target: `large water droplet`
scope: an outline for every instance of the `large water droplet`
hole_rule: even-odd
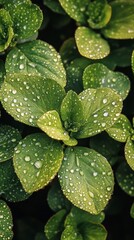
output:
[[[40,168],[42,167],[42,162],[40,161],[36,161],[34,165],[35,165],[35,167],[39,169]]]
[[[31,160],[30,157],[31,156],[25,156],[25,158],[24,158],[26,162],[29,162]]]

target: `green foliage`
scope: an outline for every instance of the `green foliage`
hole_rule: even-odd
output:
[[[118,221],[118,225],[128,223],[124,216],[124,210],[119,206],[121,202],[124,203],[126,211],[134,219],[134,208],[133,204],[134,192],[134,114],[133,104],[134,98],[133,91],[134,85],[133,81],[134,67],[134,44],[132,40],[134,36],[134,2],[130,0],[90,0],[44,0],[40,1],[22,0],[0,0],[0,221],[0,239],[39,240],[106,240],[108,235],[111,239],[120,239],[121,235],[106,231],[107,221],[107,215],[112,214],[117,220],[121,215],[124,221]],[[128,239],[130,235],[122,226],[118,229],[124,229],[123,235],[124,239]],[[51,211],[42,209],[45,199]],[[32,202],[33,198],[37,201],[37,205]],[[4,201],[10,202],[8,207]],[[128,200],[128,206],[123,197]],[[9,206],[13,215],[13,222]],[[25,201],[21,206],[20,201]]]

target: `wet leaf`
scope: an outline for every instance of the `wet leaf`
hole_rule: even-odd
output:
[[[105,36],[109,38],[116,39],[133,39],[134,37],[134,3],[132,0],[126,1],[122,1],[116,0],[118,1],[114,1],[110,4],[112,8],[112,16],[109,23],[106,26],[102,31]]]
[[[114,182],[112,170],[109,164],[106,159],[95,151],[91,149],[83,147],[75,147],[73,148],[66,148],[65,154],[63,162],[59,172],[59,178],[62,190],[66,197],[76,206],[80,208],[93,214],[97,214],[103,210],[108,202],[111,196],[113,190],[113,186]]]
[[[132,169],[134,170],[134,141],[130,139],[132,138],[130,137],[129,136],[125,145],[125,157],[127,161],[127,162]]]
[[[80,226],[80,224],[88,222],[92,223],[96,223],[97,224],[103,222],[105,217],[104,213],[102,212],[96,215],[91,214],[88,212],[82,210],[73,206],[69,214],[67,215],[64,226],[66,227],[67,225],[76,226]]]
[[[83,110],[81,102],[77,94],[71,90],[70,90],[65,97],[62,102],[61,107],[61,116],[63,123],[64,121],[64,126],[67,131],[72,132],[77,132],[81,125],[82,125],[83,117]]]
[[[110,5],[109,4],[108,5],[106,0],[96,0],[94,1],[89,3],[88,10],[88,16],[89,14],[88,22],[90,27],[95,29],[99,29],[104,27],[109,21],[111,17],[112,10]]]
[[[48,240],[52,240],[53,238],[53,240],[60,239],[60,236],[62,232],[64,229],[64,222],[66,215],[66,210],[63,209],[61,210],[55,214],[50,218],[45,226],[45,233],[47,237]]]
[[[62,209],[70,210],[71,204],[66,198],[63,194],[63,193],[60,186],[59,182],[55,181],[51,187],[48,192],[47,199],[48,204],[51,209],[55,212],[56,212]]]
[[[118,94],[120,94],[123,100],[126,98],[129,92],[130,88],[130,82],[128,77],[122,73],[120,72],[115,72],[110,70],[104,65],[100,63],[96,63],[86,67],[83,74],[83,81],[84,89],[90,88],[94,88],[107,87],[117,91]]]
[[[116,92],[109,88],[99,88],[97,89],[88,89],[79,94],[79,99],[80,99],[83,106],[83,110],[84,116],[82,125],[77,133],[73,133],[73,136],[77,139],[82,138],[86,138],[97,134],[106,129],[107,129],[113,125],[116,121],[120,115],[120,114],[122,107],[122,102],[121,98]]]
[[[126,116],[122,114],[121,114],[118,119],[113,126],[108,129],[107,128],[107,132],[109,135],[111,137],[117,141],[122,142],[126,142],[128,138],[131,134],[132,126],[130,122]]]
[[[29,135],[27,137],[22,140],[16,148],[15,151],[13,159],[14,163],[15,170],[25,190],[25,191],[30,193],[38,190],[42,188],[48,184],[55,176],[60,168],[61,162],[63,158],[63,153],[61,144],[57,141],[55,141],[51,139],[44,134],[40,133],[37,133]]]
[[[69,225],[68,225],[62,233],[61,238],[61,240],[66,240],[64,239],[69,240],[83,240],[83,238],[81,234],[78,230],[77,227]]]
[[[17,176],[16,176],[12,161],[13,160],[8,160],[8,161],[1,163],[0,164],[0,191],[1,191],[0,195],[2,195],[2,197],[8,201],[15,202],[16,202],[22,201],[26,199],[31,195],[27,193],[26,193],[23,188]]]
[[[46,6],[52,10],[53,11],[60,14],[65,14],[65,13],[59,2],[60,1],[54,0],[44,0],[43,2],[45,6]]]
[[[61,120],[59,115],[57,111],[53,110],[51,111],[49,111],[44,114],[38,119],[37,124],[47,135],[54,139],[59,140],[69,140],[70,137],[69,136],[67,131],[63,128]]]
[[[0,239],[3,240],[11,240],[13,238],[13,234],[12,230],[13,224],[12,215],[10,209],[6,203],[2,200],[0,200]]]
[[[102,132],[102,133],[95,136],[90,139],[90,147],[95,150],[101,154],[105,157],[106,157],[110,164],[113,165],[118,161],[119,157],[120,150],[122,150],[121,145],[121,143],[114,140],[105,132]]]
[[[43,77],[29,74],[23,75],[25,74],[16,73],[18,74],[11,74],[7,76],[4,83],[2,87],[2,98],[1,103],[2,101],[3,106],[8,113],[17,120],[26,124],[33,126],[37,126],[37,120],[46,112],[54,109],[59,112],[61,103],[65,95],[64,89],[59,85],[56,81],[48,79],[44,79]]]
[[[132,70],[134,74],[134,50],[132,53],[132,60],[131,58],[132,64]]]
[[[0,162],[6,161],[6,160],[10,159],[13,155],[14,149],[15,147],[21,139],[21,136],[18,130],[13,127],[12,127],[8,125],[0,125]]]
[[[0,62],[0,88],[4,80],[5,72],[6,74],[5,69],[5,65],[3,61],[1,59]]]
[[[121,163],[118,168],[116,172],[116,178],[119,185],[123,191],[129,195],[134,197],[134,173],[133,171],[125,161]]]
[[[87,0],[82,0],[84,1],[78,0],[59,0],[60,3],[63,8],[71,18],[72,18],[78,22],[82,23],[86,23],[86,16],[85,12],[87,5],[88,7],[89,1]]]
[[[9,12],[4,9],[0,9],[0,24],[1,22],[0,31],[0,52],[4,51],[5,50],[9,47],[10,44],[14,35],[13,27],[13,23],[10,15]]]
[[[134,219],[134,202],[131,206],[130,212],[130,216]]]
[[[7,57],[6,62],[6,72],[9,73],[17,73],[21,74],[21,73],[25,74],[40,75],[47,78],[55,80],[57,82],[63,87],[66,85],[66,75],[60,56],[54,48],[49,44],[45,42],[38,40],[34,40],[34,41],[26,43],[19,45],[10,51]]]
[[[100,224],[99,226],[99,224],[87,223],[85,224],[84,222],[80,227],[80,231],[83,237],[83,239],[90,240],[94,239],[97,240],[106,240],[107,236],[107,232],[104,226]]]
[[[109,54],[110,50],[110,48],[108,42],[101,37],[100,34],[97,33],[93,31],[89,28],[85,27],[78,27],[76,30],[75,34],[75,38],[78,49],[81,55],[90,59],[101,59],[105,57]]]
[[[22,2],[18,1],[16,5],[15,1],[14,4],[10,3],[10,2],[5,6],[9,13],[12,19],[14,26],[14,32],[16,35],[17,40],[26,39],[30,37],[36,33],[40,27],[43,19],[43,15],[41,9],[36,5],[25,1]]]

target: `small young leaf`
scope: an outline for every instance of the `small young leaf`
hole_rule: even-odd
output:
[[[88,13],[89,17],[88,22],[90,27],[95,29],[99,29],[104,27],[109,21],[111,17],[111,13],[112,13],[111,7],[107,2],[106,0],[96,0],[90,3],[89,4],[88,9]]]
[[[95,150],[101,154],[106,158],[107,158],[107,159],[111,165],[114,165],[119,158],[119,153],[121,149],[121,143],[114,140],[105,132],[102,132],[102,133],[95,136],[90,139],[90,147]]]
[[[114,182],[112,170],[109,164],[106,159],[95,151],[88,148],[82,147],[76,147],[72,148],[66,148],[64,159],[59,172],[59,178],[62,190],[66,197],[76,206],[80,208],[93,214],[97,214],[103,210],[111,196],[113,190],[113,186]]]
[[[54,109],[59,112],[61,103],[65,95],[65,91],[64,90],[56,81],[48,79],[44,79],[43,77],[36,75],[26,74],[26,75],[18,73],[16,74],[12,74],[7,76],[1,90],[2,99],[1,101],[6,111],[17,120],[26,124],[33,126],[37,126],[37,119],[41,117],[43,113]]]
[[[102,222],[103,221],[104,221],[105,216],[103,212],[100,213],[96,215],[91,214],[88,212],[82,210],[73,206],[70,212],[67,216],[64,224],[66,228],[67,225],[78,226],[84,222],[90,222],[98,224]]]
[[[83,237],[83,239],[90,240],[106,240],[107,236],[107,232],[103,225],[99,224],[87,223],[82,223],[84,224],[80,225],[80,231]]]
[[[131,137],[128,137],[127,141],[125,145],[125,157],[127,161],[127,162],[132,169],[133,171],[134,169],[134,141],[131,140]]]
[[[122,0],[122,1],[117,0],[115,1],[114,1],[110,4],[112,8],[112,16],[109,23],[106,26],[102,31],[105,36],[109,38],[116,39],[133,39],[134,37],[134,4],[133,0],[126,1]]]
[[[28,136],[22,140],[16,148],[15,151],[13,159],[14,163],[15,170],[25,190],[25,191],[30,193],[42,188],[48,184],[55,176],[60,168],[61,162],[63,158],[63,153],[61,144],[57,141],[55,141],[51,139],[44,134],[40,133],[36,133]]]
[[[38,119],[37,124],[47,135],[54,139],[59,140],[69,140],[70,137],[69,136],[67,131],[63,128],[61,120],[59,115],[57,111],[53,110],[51,111],[49,111],[44,114]]]
[[[12,215],[10,209],[6,203],[2,200],[0,200],[0,239],[3,240],[11,240],[13,238],[13,234],[12,230],[13,224]]]
[[[64,229],[64,222],[66,215],[66,210],[63,209],[61,210],[55,214],[50,218],[45,226],[45,233],[47,237],[48,240],[52,240],[53,238],[53,240],[60,239],[60,236],[62,232]]]
[[[129,92],[130,88],[130,82],[128,77],[122,73],[120,72],[114,72],[110,70],[104,65],[100,63],[94,63],[96,64],[89,65],[89,66],[85,68],[83,75],[83,81],[84,89],[91,88],[95,88],[106,87],[111,88],[116,91],[117,91],[118,94],[120,94],[123,100],[126,98]]]
[[[34,35],[40,27],[43,19],[43,15],[41,9],[36,5],[31,3],[21,2],[20,1],[16,4],[12,4],[10,3],[6,5],[6,8],[10,14],[14,25],[14,32],[16,35],[17,40],[26,39]]]
[[[11,42],[14,35],[13,28],[13,23],[10,15],[9,12],[4,9],[0,9],[0,25],[1,23],[0,30],[0,52],[1,52],[8,48]]]
[[[63,194],[63,193],[59,184],[57,181],[55,181],[48,192],[47,199],[48,204],[51,209],[55,212],[56,212],[62,209],[70,210],[71,204],[66,198]]]
[[[131,135],[132,126],[130,122],[126,116],[122,114],[121,114],[118,119],[114,124],[113,126],[108,129],[107,128],[107,132],[110,136],[111,137],[117,141],[122,142],[126,142],[128,137]]]
[[[83,110],[81,102],[77,94],[71,90],[70,90],[65,97],[62,102],[61,107],[61,116],[63,123],[64,121],[64,126],[67,131],[73,132],[77,132],[81,125],[82,125],[83,117]]]
[[[134,219],[134,202],[131,206],[130,212],[130,216]]]
[[[11,50],[7,56],[6,63],[6,72],[9,73],[17,73],[41,75],[46,78],[52,79],[59,83],[63,88],[66,84],[66,75],[65,70],[61,61],[60,55],[57,52],[51,45],[45,42],[38,40],[34,40],[34,41],[22,44]]]
[[[122,190],[128,194],[129,195],[134,197],[134,173],[133,171],[125,161],[121,163],[118,168],[116,172],[116,178],[118,183]]]
[[[63,8],[71,18],[72,18],[78,22],[82,23],[86,23],[86,16],[85,12],[87,5],[88,7],[89,1],[87,0],[82,0],[84,1],[78,0],[59,0],[60,3]]]
[[[110,50],[110,48],[108,42],[101,37],[100,34],[97,33],[93,31],[89,28],[85,27],[78,27],[76,30],[75,34],[75,38],[78,49],[81,55],[88,58],[96,60],[97,59],[101,59],[105,57],[109,54]]]
[[[0,184],[1,188],[0,189],[2,197],[8,201],[15,202],[22,201],[26,199],[31,195],[27,193],[26,193],[23,188],[18,178],[15,173],[12,160],[8,160],[8,161],[1,163],[0,164]]]
[[[6,161],[6,160],[10,159],[13,155],[14,149],[15,147],[21,139],[21,136],[18,130],[13,127],[6,125],[0,125],[0,162]]]
[[[100,88],[96,89],[88,89],[80,93],[79,97],[83,106],[83,110],[84,114],[83,123],[78,132],[77,133],[73,133],[73,136],[77,139],[82,138],[86,138],[97,134],[104,130],[109,128],[110,127],[115,123],[119,116],[122,109],[122,100],[121,98],[116,92],[109,88]]]

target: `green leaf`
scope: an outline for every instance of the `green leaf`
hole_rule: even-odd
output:
[[[26,199],[31,195],[27,193],[26,193],[23,188],[17,176],[16,176],[12,161],[13,160],[8,160],[8,161],[1,163],[0,164],[0,189],[2,197],[8,201],[15,202],[16,202],[22,201]]]
[[[90,27],[95,29],[99,29],[104,27],[109,21],[111,17],[112,11],[111,7],[107,2],[106,0],[96,0],[94,1],[89,3],[88,9],[88,13],[89,17],[88,22]]]
[[[2,200],[0,200],[0,217],[1,221],[0,226],[0,239],[3,240],[11,240],[13,238],[13,234],[12,230],[13,224],[12,215],[10,209],[6,203]]]
[[[10,159],[13,155],[14,149],[15,147],[21,139],[21,136],[18,130],[13,127],[12,127],[8,125],[0,125],[0,162],[6,161],[6,160]]]
[[[114,140],[105,132],[102,132],[102,133],[95,136],[90,139],[90,147],[95,150],[101,154],[105,157],[106,157],[110,164],[113,165],[118,161],[119,157],[119,153],[121,149],[121,143]]]
[[[1,86],[4,80],[4,77],[6,73],[5,69],[5,65],[3,61],[1,59],[0,62],[0,89],[1,87]]]
[[[84,114],[83,123],[78,132],[73,134],[73,136],[77,139],[82,138],[86,138],[97,134],[104,130],[109,128],[110,127],[115,123],[119,116],[122,109],[122,102],[121,98],[116,92],[109,88],[100,88],[96,89],[88,89],[79,94],[79,99],[80,99],[83,106],[83,112]]]
[[[4,9],[0,9],[0,52],[1,52],[7,49],[9,46],[11,42],[14,35],[13,28],[13,23],[10,15],[9,12]]]
[[[127,0],[129,1],[121,0],[123,1],[118,0],[117,1],[113,1],[111,4],[112,10],[112,16],[109,23],[106,26],[102,31],[105,36],[109,38],[116,39],[133,39],[134,37],[134,4],[133,0]]]
[[[85,27],[78,27],[76,30],[75,34],[75,38],[78,49],[81,55],[88,58],[96,60],[97,59],[101,59],[105,57],[109,54],[110,50],[110,48],[108,42],[101,37],[100,34],[97,33],[93,31],[89,28]]]
[[[79,143],[78,142],[75,138],[70,137],[69,140],[65,140],[63,141],[65,145],[70,146],[75,146]]]
[[[132,169],[133,171],[134,169],[134,141],[131,140],[131,137],[128,137],[127,141],[125,145],[125,157],[127,161],[127,162]]]
[[[95,88],[106,87],[111,88],[116,91],[117,91],[118,94],[120,94],[123,100],[126,98],[129,92],[130,88],[130,82],[128,77],[122,73],[120,72],[115,72],[110,70],[104,65],[100,63],[94,63],[94,64],[87,66],[84,71],[83,76],[83,83],[84,89],[91,88]]]
[[[82,23],[86,23],[86,16],[85,12],[87,5],[88,7],[89,1],[87,0],[82,0],[84,1],[78,0],[59,0],[60,3],[63,8],[71,18],[72,18],[78,22]]]
[[[116,174],[116,178],[119,185],[124,192],[133,197],[134,197],[134,173],[133,171],[125,161],[121,163],[117,169]]]
[[[58,181],[54,181],[52,185],[48,192],[47,199],[48,204],[51,209],[55,212],[56,212],[62,209],[70,210],[71,204],[66,198],[65,196],[64,196]]]
[[[102,211],[105,207],[112,194],[114,181],[113,176],[112,170],[109,164],[106,159],[95,151],[91,149],[84,147],[76,147],[72,148],[66,148],[64,159],[59,172],[59,178],[62,190],[66,197],[76,206],[80,208],[93,214],[97,214]]]
[[[134,202],[131,206],[130,212],[130,216],[134,219]]]
[[[85,222],[95,223],[97,224],[102,222],[103,221],[104,221],[105,216],[103,212],[100,213],[96,215],[93,215],[88,212],[82,210],[73,206],[70,212],[67,216],[65,222],[65,228],[68,225],[75,226],[79,227],[78,226],[81,224]]]
[[[22,140],[16,148],[15,151],[13,159],[14,163],[15,170],[25,190],[25,191],[30,193],[38,190],[42,188],[48,184],[55,176],[60,168],[61,162],[63,158],[63,154],[62,147],[60,143],[51,139],[44,134],[40,133],[36,133],[28,136]]]
[[[58,0],[44,0],[43,2],[45,6],[46,6],[52,10],[53,11],[60,14],[65,14],[65,12],[61,6]]]
[[[59,112],[61,103],[65,95],[65,91],[64,90],[58,83],[53,80],[47,79],[42,78],[44,77],[29,74],[23,75],[25,74],[16,73],[18,74],[11,74],[7,76],[1,90],[2,94],[2,99],[1,101],[6,111],[17,120],[26,124],[33,126],[37,126],[37,120],[46,112],[54,109]]]
[[[134,50],[132,53],[131,63],[132,61],[132,70],[134,74]]]
[[[43,15],[41,9],[36,5],[25,1],[25,2],[20,1],[16,4],[12,4],[10,3],[6,5],[6,8],[11,16],[14,26],[14,32],[16,35],[17,40],[26,39],[30,37],[36,33],[40,27],[43,19]]]
[[[44,114],[38,119],[37,124],[47,135],[54,139],[59,140],[69,140],[69,136],[67,131],[63,128],[61,120],[59,115],[57,111],[53,110],[51,111],[49,111]]]
[[[41,75],[44,77],[49,78],[54,80],[58,83],[63,87],[66,85],[66,75],[65,70],[61,61],[60,55],[57,52],[52,46],[45,42],[38,40],[34,40],[34,41],[22,44],[11,50],[7,57],[6,62],[6,72],[9,73],[19,73],[37,75]]]
[[[107,232],[105,228],[104,227],[104,226],[98,224],[88,223],[85,224],[84,222],[80,227],[80,231],[83,237],[83,239],[90,240],[106,240],[107,236]]]
[[[122,114],[121,114],[118,119],[113,126],[108,129],[107,128],[107,132],[109,135],[111,137],[117,141],[122,142],[126,142],[128,138],[131,134],[132,126],[130,122],[126,116]]]
[[[47,237],[48,240],[55,240],[60,239],[61,232],[64,230],[64,222],[66,214],[66,210],[63,209],[61,210],[55,214],[50,218],[45,226],[45,233]]]
[[[79,57],[79,58],[74,59],[70,64],[68,64],[67,68],[66,66],[67,80],[66,91],[72,90],[76,92],[76,93],[80,93],[83,89],[82,77],[84,69],[90,64],[92,63],[92,60],[82,57]]]
[[[83,115],[83,110],[81,102],[77,94],[71,90],[70,90],[65,97],[62,102],[61,107],[61,116],[63,123],[64,121],[64,126],[67,131],[73,132],[77,132],[81,125],[82,125]]]
[[[64,239],[69,240],[83,240],[83,238],[81,234],[75,226],[68,225],[62,233],[61,238],[61,240],[66,240]]]

